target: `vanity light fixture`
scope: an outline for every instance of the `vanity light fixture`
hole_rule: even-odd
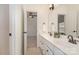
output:
[[[54,10],[54,4],[50,4],[49,8],[50,10]]]

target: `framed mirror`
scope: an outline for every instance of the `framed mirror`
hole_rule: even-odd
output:
[[[65,21],[64,23],[65,15],[63,14],[58,14],[58,33],[62,35],[65,35]]]

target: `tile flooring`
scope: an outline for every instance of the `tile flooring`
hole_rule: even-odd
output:
[[[27,37],[27,48],[28,46],[27,51],[27,55],[41,55],[41,51],[40,48],[37,48],[37,41],[35,36],[31,36],[33,37]]]
[[[33,36],[29,37],[27,37],[27,47],[29,48],[31,48],[34,47],[32,48],[37,47],[37,37]]]

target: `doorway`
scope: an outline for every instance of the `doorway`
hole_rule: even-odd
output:
[[[25,41],[24,46],[25,44],[24,49],[24,54],[29,55],[37,55],[41,54],[40,51],[39,47],[38,49],[37,46],[37,12],[26,12],[24,23],[24,30],[26,33],[24,37],[27,37],[23,40],[25,40],[24,43]],[[26,43],[26,41],[27,41],[27,42]],[[27,46],[27,47],[26,48],[26,46]]]
[[[30,48],[37,47],[37,12],[27,12],[27,48]]]

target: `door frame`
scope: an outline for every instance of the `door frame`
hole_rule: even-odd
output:
[[[22,31],[27,32],[27,14],[25,9],[24,11],[24,23],[23,21],[24,25],[24,30]],[[27,33],[23,33],[24,35],[24,55],[26,55],[27,49]]]
[[[24,54],[25,56],[27,54],[26,51],[27,53],[27,12],[36,12],[37,13],[37,17],[38,15],[37,11],[28,11],[24,10],[24,31],[25,33],[26,32],[25,34],[24,32]],[[38,20],[37,21],[37,41],[38,39]],[[38,19],[38,17],[36,18]],[[37,46],[38,46],[38,45],[37,44]]]

